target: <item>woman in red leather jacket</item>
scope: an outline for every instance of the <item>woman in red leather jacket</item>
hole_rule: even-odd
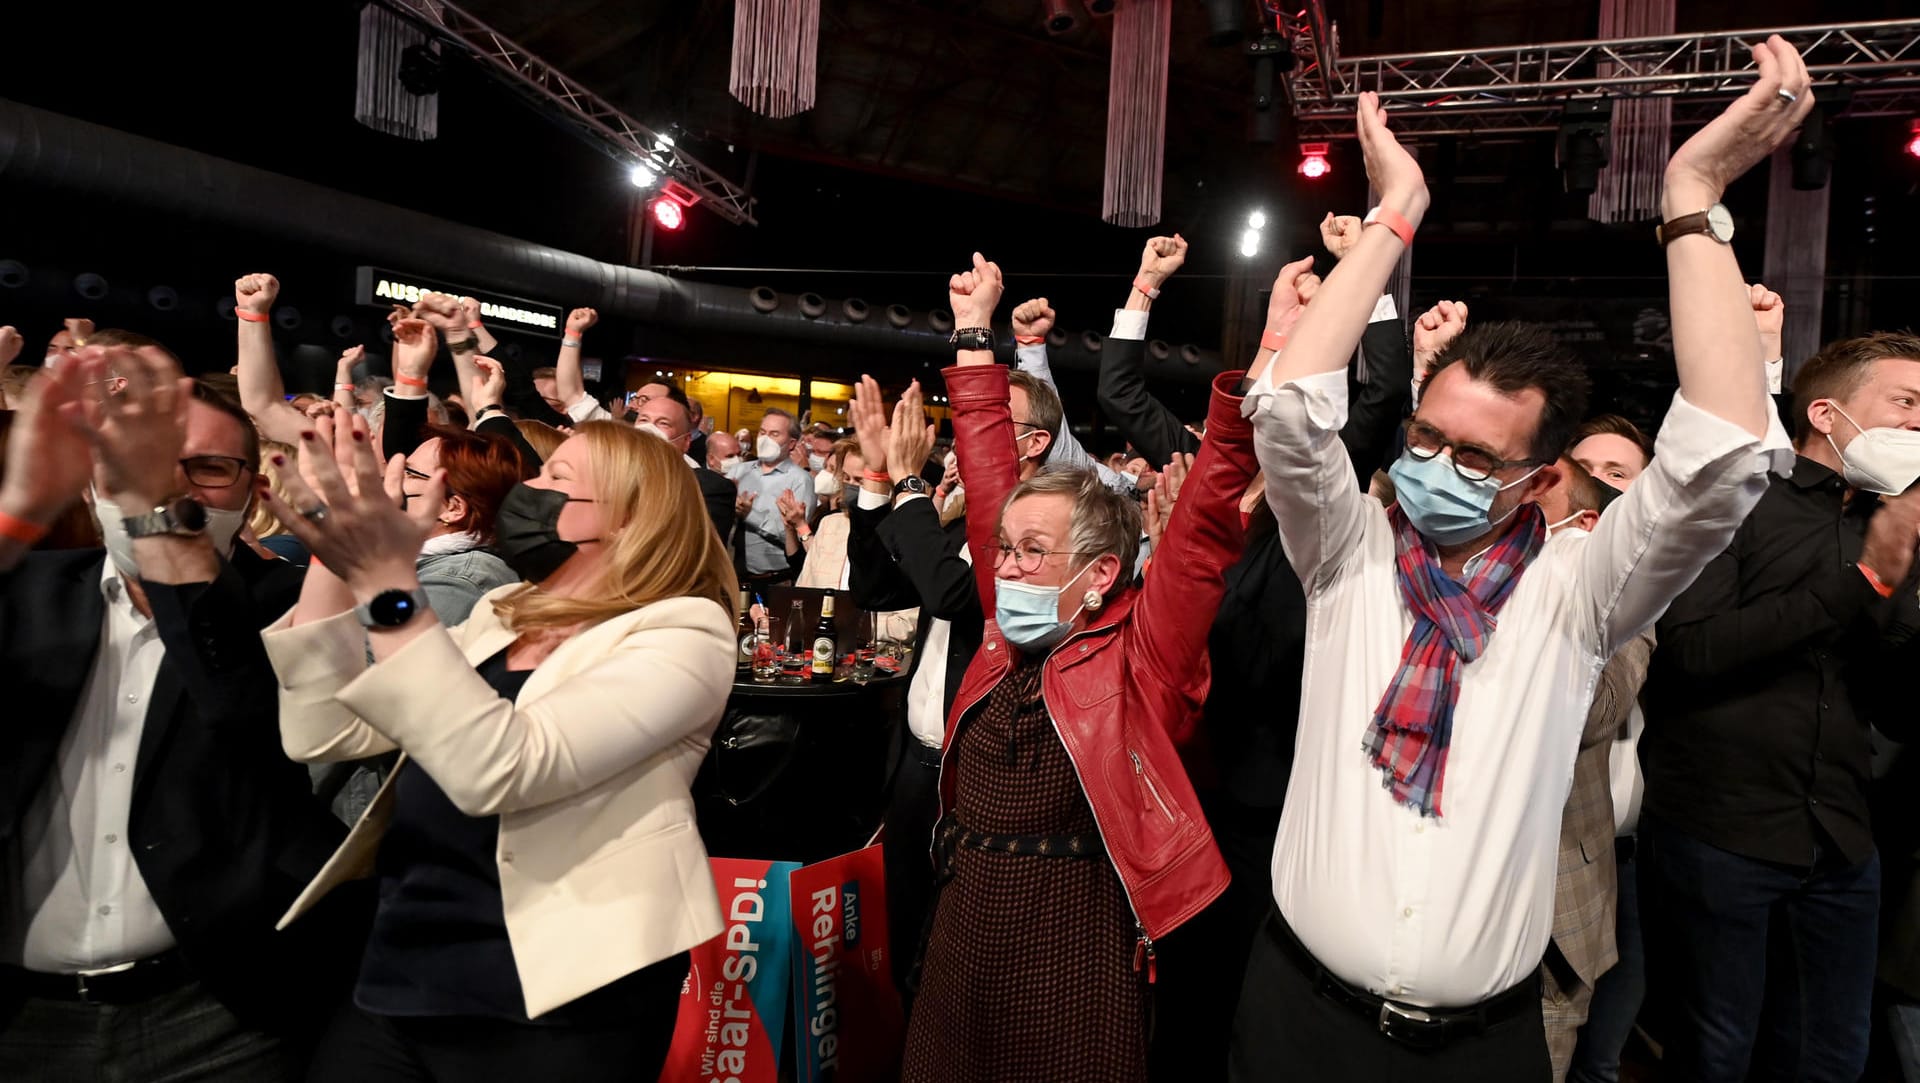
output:
[[[1204,442],[1142,588],[1132,586],[1141,522],[1137,505],[1108,491],[1091,472],[1060,470],[1018,480],[1022,419],[1011,417],[1007,373],[986,350],[960,350],[956,367],[945,370],[962,480],[970,499],[969,542],[983,606],[996,615],[953,703],[941,772],[942,820],[935,839],[941,879],[902,1071],[909,1083],[949,1080],[1145,1080],[1156,940],[1198,913],[1224,890],[1229,877],[1182,765],[1179,748],[1194,734],[1208,682],[1206,640],[1228,568],[1243,543],[1237,502],[1256,469],[1249,424],[1240,415],[1237,373],[1217,378]],[[1002,287],[999,269],[976,254],[974,270],[952,279],[951,305],[960,328],[988,328]]]

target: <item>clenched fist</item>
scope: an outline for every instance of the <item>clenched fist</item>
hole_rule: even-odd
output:
[[[277,279],[270,274],[254,273],[240,277],[235,283],[236,306],[242,310],[253,314],[268,315],[280,289]]]
[[[1144,248],[1138,276],[1157,289],[1184,264],[1189,244],[1179,234],[1169,237],[1155,237],[1148,240]]]
[[[973,269],[951,277],[949,285],[949,304],[958,328],[990,328],[993,314],[1004,288],[1003,275],[998,265],[989,261],[978,251],[973,256]]]
[[[1782,297],[1760,283],[1750,285],[1750,303],[1754,313],[1762,347],[1762,360],[1769,363],[1783,356],[1783,332],[1785,304]]]
[[[439,293],[427,293],[413,307],[412,315],[425,321],[444,335],[457,338],[467,323],[459,298]]]
[[[1056,314],[1045,297],[1025,301],[1015,308],[1012,314],[1013,329],[1016,336],[1035,337],[1044,337],[1054,324]]]
[[[566,329],[569,336],[578,338],[587,330],[596,325],[598,321],[597,310],[589,307],[571,309],[566,322]]]
[[[1434,362],[1450,343],[1465,329],[1469,317],[1466,303],[1443,300],[1415,320],[1412,337],[1415,382],[1422,382]]]
[[[1344,215],[1337,216],[1329,212],[1320,224],[1320,231],[1326,250],[1337,259],[1344,257],[1359,240],[1364,224],[1358,216]]]

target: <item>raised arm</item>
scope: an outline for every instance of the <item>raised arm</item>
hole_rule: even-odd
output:
[[[444,294],[427,293],[413,307],[413,315],[424,320],[435,329],[446,344],[454,362],[459,389],[464,401],[474,402],[479,377],[474,360],[481,352],[479,339],[467,325],[468,321],[459,298]]]
[[[336,371],[331,402],[336,409],[351,410],[356,407],[353,369],[364,359],[365,350],[363,345],[355,345],[344,350],[336,362]]]
[[[0,574],[10,574],[26,554],[81,497],[89,482],[92,464],[91,451],[86,437],[67,417],[82,408],[91,386],[106,377],[107,368],[103,352],[96,349],[77,355],[63,353],[30,380],[23,396],[12,404],[15,412],[7,437],[4,476],[0,476]]]
[[[1100,409],[1122,434],[1151,464],[1164,464],[1175,454],[1197,452],[1200,443],[1185,427],[1180,418],[1149,393],[1145,376],[1146,326],[1152,303],[1161,286],[1183,265],[1188,246],[1183,237],[1150,237],[1142,253],[1140,265],[1122,308],[1117,313],[1106,347],[1102,350],[1096,396]]]
[[[468,327],[473,333],[477,341],[479,353],[483,355],[490,354],[498,347],[498,341],[485,326],[481,314],[481,306],[477,299],[472,297],[462,297],[460,301],[463,314],[466,318]]]
[[[582,365],[584,333],[598,323],[597,309],[589,308],[575,308],[568,314],[565,331],[555,365],[555,395],[565,405],[565,412],[575,422],[612,419],[612,414],[591,398],[586,389]]]
[[[386,411],[381,437],[383,456],[390,459],[394,455],[409,455],[421,444],[421,431],[428,421],[427,398],[427,378],[438,344],[434,329],[423,319],[411,317],[393,321],[394,342],[391,356],[395,381],[393,387],[385,389]]]
[[[991,351],[961,350],[956,352],[956,366],[943,371],[953,415],[956,455],[972,513],[967,516],[968,544],[973,556],[973,574],[984,612],[994,610],[996,594],[994,568],[998,547],[998,521],[1000,509],[1018,481],[1019,469],[1012,422],[1006,369],[995,364]],[[948,295],[956,326],[988,327],[1004,287],[1000,268],[975,252],[972,270],[951,277]]]
[[[243,276],[235,282],[237,333],[237,379],[241,405],[254,420],[266,438],[298,447],[301,432],[309,427],[308,419],[285,400],[284,386],[275,356],[270,315],[279,287],[278,280],[269,274],[256,273]]]
[[[1054,323],[1055,315],[1046,298],[1037,298],[1022,303],[1013,310],[1012,317],[1016,346],[1015,356],[1017,368],[1059,392],[1059,387],[1053,376],[1047,354],[1046,335]],[[1059,469],[1092,469],[1109,489],[1131,496],[1136,494],[1137,486],[1133,480],[1093,458],[1073,435],[1071,424],[1064,418],[1047,457],[1047,467]]]

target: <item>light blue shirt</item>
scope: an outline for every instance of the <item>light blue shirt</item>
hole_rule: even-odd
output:
[[[783,571],[789,566],[785,545],[785,526],[777,506],[777,495],[783,491],[791,492],[804,508],[812,509],[815,497],[812,475],[783,457],[768,471],[756,460],[740,464],[727,474],[741,492],[755,493],[754,503],[738,521],[738,529],[742,531],[746,570],[755,575]]]

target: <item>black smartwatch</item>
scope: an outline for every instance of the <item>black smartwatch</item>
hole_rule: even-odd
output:
[[[994,342],[993,331],[989,328],[967,328],[954,330],[949,341],[955,350],[992,350]]]
[[[124,517],[124,525],[127,536],[133,538],[167,535],[192,537],[203,533],[207,523],[206,510],[200,502],[189,496],[181,496],[165,503],[144,514]]]
[[[895,483],[892,489],[892,496],[896,500],[904,494],[928,495],[930,488],[925,479],[917,475],[910,475]]]
[[[396,590],[382,591],[368,602],[356,607],[355,614],[366,628],[397,628],[406,624],[430,606],[424,590]]]

